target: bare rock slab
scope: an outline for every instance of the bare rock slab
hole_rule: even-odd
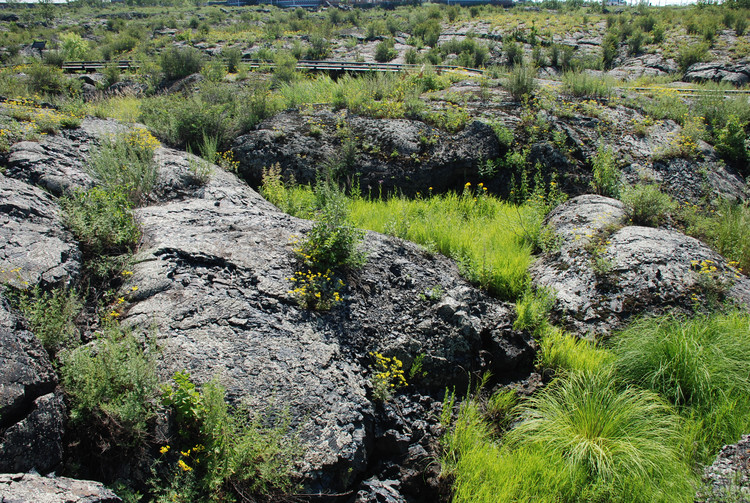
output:
[[[65,410],[62,397],[55,392],[57,377],[45,351],[37,339],[29,332],[0,328],[0,414],[0,472],[14,472],[34,470],[45,473],[56,468],[62,462],[64,421]]]
[[[121,503],[122,501],[116,494],[98,482],[72,479],[64,477],[45,477],[31,473],[18,473],[14,474],[0,474],[0,502],[5,503]]]
[[[362,245],[368,254],[367,266],[345,277],[344,302],[325,313],[300,309],[290,291],[293,272],[292,242],[310,230],[311,223],[283,214],[231,174],[216,169],[210,182],[193,196],[136,210],[145,238],[132,276],[124,287],[131,304],[124,323],[157,329],[161,351],[159,368],[165,380],[185,369],[200,383],[218,377],[227,390],[230,401],[247,403],[258,409],[276,405],[288,410],[293,428],[299,431],[304,448],[298,468],[309,490],[344,491],[365,471],[373,451],[373,408],[370,379],[371,350],[401,357],[406,368],[417,355],[424,354],[425,386],[442,389],[449,384],[466,384],[470,372],[491,368],[499,374],[531,367],[534,353],[530,342],[512,330],[512,307],[488,297],[462,280],[455,265],[444,258],[430,256],[411,243],[370,233]],[[419,294],[438,285],[444,294],[440,300],[428,301]]]
[[[79,277],[81,266],[81,255],[77,245],[71,234],[63,228],[59,207],[54,198],[44,191],[38,188],[0,174],[0,281],[10,283],[18,287],[24,287],[28,284],[59,285],[70,285]]]
[[[729,297],[746,304],[750,301],[750,280],[733,270],[725,259],[699,241],[675,231],[633,226],[621,227],[625,222],[624,209],[619,201],[599,196],[588,195],[575,198],[561,206],[548,216],[548,222],[563,239],[560,252],[544,255],[531,268],[531,276],[535,286],[550,288],[556,295],[555,314],[566,327],[580,334],[606,334],[622,326],[633,315],[644,312],[655,314],[671,311],[690,312],[693,305],[705,302],[707,293],[703,287],[697,265],[705,262],[716,268],[712,275],[727,286]]]

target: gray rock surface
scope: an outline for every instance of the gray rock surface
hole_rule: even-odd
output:
[[[13,474],[0,474],[0,502],[5,503],[121,503],[121,499],[113,492],[99,482],[79,480],[62,477],[45,477],[31,473],[17,473]]]
[[[22,289],[29,285],[70,285],[75,282],[80,274],[81,264],[81,255],[77,245],[71,234],[63,228],[59,207],[54,198],[44,191],[38,188],[0,174],[0,283],[9,283]]]
[[[729,63],[718,61],[703,63],[696,63],[690,66],[685,73],[684,80],[688,82],[721,82],[730,83],[736,86],[742,86],[750,82],[750,61],[744,60],[736,63]]]
[[[696,501],[702,502],[707,501],[713,502],[728,501],[739,503],[745,503],[750,501],[750,435],[745,435],[735,444],[724,446],[721,450],[713,464],[705,468],[703,479],[706,486],[700,491]]]
[[[54,469],[61,463],[63,452],[63,421],[65,410],[61,396],[55,393],[57,378],[46,353],[36,337],[27,331],[0,328],[0,414],[0,472],[14,472],[34,470],[45,473]],[[12,318],[6,311],[6,319]]]
[[[672,311],[690,312],[694,304],[702,305],[711,294],[701,282],[698,263],[708,260],[717,269],[713,276],[729,288],[726,295],[741,303],[750,304],[750,280],[741,275],[737,278],[724,259],[698,240],[670,230],[630,226],[617,229],[625,223],[625,212],[621,202],[599,196],[588,195],[576,198],[562,205],[549,215],[548,221],[561,237],[562,245],[560,251],[542,256],[531,268],[532,281],[538,287],[550,288],[556,295],[555,313],[561,323],[579,334],[605,334],[622,326],[631,316],[643,313],[656,314]]]
[[[403,119],[375,119],[348,114],[319,111],[307,116],[295,111],[286,111],[263,122],[255,130],[236,139],[232,148],[239,163],[239,174],[255,187],[261,184],[263,168],[279,162],[285,178],[292,176],[300,183],[314,182],[318,173],[341,150],[341,140],[336,133],[337,126],[348,125],[358,150],[355,164],[347,174],[351,178],[358,176],[364,194],[378,195],[381,188],[385,195],[397,188],[407,194],[426,193],[431,186],[437,191],[461,188],[468,178],[476,176],[478,161],[498,158],[501,153],[497,138],[489,126],[480,122],[470,123],[463,131],[453,134],[434,128],[420,121]],[[315,132],[316,126],[322,133]]]
[[[469,372],[492,368],[498,376],[519,371],[531,365],[534,351],[520,335],[512,331],[512,307],[491,299],[462,281],[454,264],[441,257],[430,257],[413,244],[369,233],[363,246],[368,254],[367,266],[346,276],[345,301],[328,312],[311,312],[300,308],[290,293],[293,270],[292,240],[308,231],[311,223],[284,215],[235,177],[217,168],[209,183],[192,197],[137,209],[145,238],[131,278],[123,288],[131,303],[124,322],[158,330],[161,353],[160,371],[165,380],[178,370],[186,370],[201,383],[218,375],[232,401],[244,401],[261,408],[274,403],[288,407],[293,425],[301,432],[306,450],[300,469],[310,490],[343,490],[366,470],[373,449],[373,407],[369,396],[370,350],[400,357],[406,369],[418,354],[424,354],[425,386],[441,390],[452,384],[466,385]],[[438,302],[423,301],[419,294],[439,284],[445,294]]]

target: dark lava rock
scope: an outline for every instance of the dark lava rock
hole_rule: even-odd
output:
[[[45,477],[31,473],[18,473],[14,474],[0,474],[0,502],[7,503],[121,503],[122,501],[117,495],[99,482],[79,480],[62,477]]]
[[[740,503],[750,502],[750,435],[745,435],[736,444],[724,446],[713,464],[705,468],[703,477],[705,485],[700,492],[696,501],[701,502],[711,502],[728,501]]]
[[[233,402],[243,401],[260,410],[275,403],[289,409],[292,425],[301,435],[306,450],[298,467],[309,491],[343,491],[365,474],[375,453],[374,410],[371,400],[371,350],[398,357],[407,369],[416,356],[423,353],[425,377],[417,384],[440,392],[448,385],[466,386],[470,373],[492,369],[497,376],[527,374],[534,361],[531,343],[512,329],[513,306],[490,298],[461,279],[455,264],[442,257],[429,255],[414,244],[368,232],[362,247],[368,253],[367,265],[342,277],[345,282],[344,301],[329,312],[308,311],[299,307],[289,290],[294,269],[292,250],[294,240],[307,232],[312,224],[283,214],[231,174],[216,168],[209,182],[199,192],[136,210],[144,235],[133,276],[123,288],[132,303],[123,320],[127,323],[157,330],[161,352],[159,368],[165,381],[178,370],[187,370],[200,383],[218,376]],[[443,298],[429,301],[419,294],[439,286]],[[407,447],[397,434],[394,440],[397,450]]]
[[[561,323],[580,334],[608,333],[624,324],[631,316],[644,312],[656,314],[672,311],[690,312],[693,304],[703,304],[709,294],[701,285],[695,264],[708,259],[717,268],[716,275],[719,281],[731,286],[726,294],[740,303],[750,304],[750,280],[732,270],[724,259],[698,240],[670,230],[630,226],[625,228],[625,211],[621,202],[599,196],[587,195],[575,198],[554,210],[546,219],[556,231],[562,243],[560,251],[542,256],[530,269],[532,280],[536,287],[549,287],[556,295],[555,312]]]
[[[750,61],[744,60],[737,63],[710,62],[706,63],[695,63],[688,68],[684,76],[684,80],[688,82],[723,82],[730,83],[738,87],[742,86],[750,82]]]
[[[62,397],[55,392],[57,379],[47,354],[35,336],[29,332],[10,329],[2,327],[0,331],[0,413],[0,472],[25,472],[33,469],[43,473],[53,470],[61,463],[63,452],[63,420],[65,412]],[[4,319],[11,319],[10,314],[0,305],[0,310],[5,311]]]
[[[38,188],[0,174],[0,283],[9,283],[22,289],[28,284],[56,285],[60,286],[73,284],[80,274],[81,258],[79,249],[71,234],[64,229],[61,221],[60,210],[54,198],[46,192]]]
[[[255,187],[261,185],[263,168],[279,162],[284,178],[293,178],[300,183],[314,182],[327,162],[338,159],[342,144],[341,128],[348,128],[350,138],[355,142],[357,149],[356,160],[344,169],[343,177],[357,178],[364,194],[390,193],[397,189],[407,194],[426,193],[430,187],[439,192],[461,188],[468,179],[476,177],[478,163],[483,160],[498,158],[501,154],[499,143],[491,127],[481,122],[474,121],[456,134],[445,132],[419,121],[403,119],[374,119],[351,114],[322,111],[306,115],[296,111],[287,111],[263,122],[255,130],[236,139],[232,148],[239,163],[239,174]]]

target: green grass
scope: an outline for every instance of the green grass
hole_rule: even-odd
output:
[[[423,245],[427,250],[441,253],[456,260],[463,274],[471,281],[502,299],[517,300],[524,292],[528,283],[528,268],[532,261],[533,241],[539,230],[544,210],[537,204],[514,205],[487,194],[483,186],[473,190],[468,183],[462,194],[451,193],[414,199],[392,197],[388,199],[352,198],[349,203],[350,220],[358,227],[400,237]],[[266,174],[261,192],[271,202],[284,211],[305,218],[310,218],[322,207],[312,188],[304,186],[285,186],[277,175]]]
[[[493,431],[474,400],[464,402],[453,427],[442,441],[446,451],[441,461],[447,473],[454,477],[454,502],[485,502],[507,501],[550,502],[604,501],[613,502],[691,502],[694,495],[695,478],[680,451],[684,438],[680,417],[654,393],[622,386],[608,369],[568,373],[522,404],[518,411],[521,422],[498,443],[493,435]]]
[[[750,403],[747,399],[750,394],[750,317],[745,313],[733,312],[698,317],[689,320],[676,317],[642,319],[620,334],[613,349],[618,373],[630,382],[659,393],[678,407],[683,414],[696,422],[696,437],[697,460],[708,463],[722,445],[735,442],[750,429]]]
[[[697,208],[692,206],[686,206],[681,209],[680,219],[684,221],[686,228],[686,233],[700,239],[711,246],[722,255],[735,263],[734,265],[746,273],[750,272],[750,207],[746,204],[731,203],[723,200],[715,210],[709,212],[701,211]]]
[[[464,275],[470,280],[503,299],[514,300],[522,295],[528,282],[527,269],[532,259],[532,247],[525,238],[532,228],[540,225],[539,209],[532,205],[515,206],[491,196],[484,196],[481,187],[477,192],[467,188],[462,195],[451,193],[420,199],[393,198],[386,200],[354,199],[351,205],[351,219],[360,227],[400,237],[421,244],[431,250],[439,252],[458,261]]]
[[[537,356],[537,364],[543,368],[553,369],[559,372],[572,372],[597,369],[602,368],[612,360],[611,352],[588,341],[566,333],[557,328],[551,327],[544,333],[539,342],[540,350]]]

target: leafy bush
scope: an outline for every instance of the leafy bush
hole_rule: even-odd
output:
[[[224,47],[221,53],[222,58],[227,66],[227,71],[230,73],[237,73],[242,57],[242,51],[238,47],[234,47],[228,48]]]
[[[735,115],[731,115],[727,118],[725,126],[716,133],[716,137],[715,148],[722,158],[731,165],[738,168],[745,175],[750,174],[750,170],[747,167],[750,157],[746,143],[747,137],[745,130],[747,126],[747,122],[741,122],[740,118]]]
[[[61,69],[50,66],[38,62],[34,62],[26,71],[27,77],[26,81],[30,92],[35,93],[53,95],[58,95],[63,93],[66,88],[66,81]]]
[[[634,224],[652,227],[657,227],[662,224],[670,213],[676,209],[676,204],[669,195],[661,192],[657,186],[653,185],[648,185],[640,184],[633,187],[623,190],[620,195],[620,199],[624,202],[627,208],[628,214]]]
[[[247,499],[251,496],[267,497],[293,489],[292,471],[298,455],[298,442],[288,434],[288,422],[278,413],[253,411],[250,407],[240,406],[232,410],[225,400],[225,389],[215,380],[203,384],[199,390],[185,371],[174,375],[174,384],[165,387],[163,399],[165,404],[173,409],[179,437],[171,439],[173,444],[162,447],[162,463],[168,460],[173,468],[167,472],[166,481],[157,484],[160,501],[224,501],[235,496]]]
[[[620,172],[617,166],[615,157],[612,149],[604,145],[600,145],[595,155],[592,160],[593,178],[591,183],[592,187],[598,194],[610,197],[616,197],[619,195],[620,177]]]
[[[516,65],[510,72],[509,76],[504,82],[504,86],[511,95],[517,101],[522,101],[525,96],[528,97],[535,91],[536,87],[535,77],[536,73],[536,69],[532,66]]]
[[[61,206],[65,212],[64,221],[71,229],[87,253],[93,255],[125,253],[133,250],[140,237],[140,231],[135,221],[131,210],[132,204],[127,194],[124,190],[116,188],[105,189],[101,188],[93,188],[85,191],[80,190],[60,199]]]
[[[315,223],[303,242],[295,249],[298,259],[307,267],[316,273],[343,267],[350,267],[355,268],[362,265],[365,257],[358,247],[364,235],[363,231],[354,228],[349,218],[348,202],[344,194],[337,189],[321,182],[316,189],[316,196],[322,201],[321,208]]]
[[[641,319],[620,334],[613,349],[618,373],[630,382],[657,392],[675,404],[684,415],[697,423],[696,441],[697,457],[701,462],[710,462],[721,445],[735,443],[750,427],[750,404],[746,399],[750,390],[750,342],[747,337],[750,318],[746,313],[733,312],[686,319],[675,317]]]
[[[68,32],[60,35],[60,46],[63,57],[67,60],[84,60],[89,49],[88,44],[80,35],[74,32]]]
[[[628,45],[629,53],[632,56],[638,55],[644,42],[645,36],[641,30],[635,30],[632,34],[627,41]]]
[[[677,62],[681,72],[685,72],[693,64],[705,61],[708,56],[708,46],[703,43],[698,44],[684,44],[678,49]]]
[[[506,65],[510,67],[517,67],[523,65],[523,50],[515,41],[506,40],[503,45],[503,51],[506,55]]]
[[[603,67],[606,69],[611,67],[614,61],[617,56],[619,41],[616,35],[612,32],[608,32],[603,39],[602,46],[602,59]]]
[[[315,34],[310,37],[310,46],[306,53],[306,58],[312,60],[322,60],[329,56],[331,49],[331,42],[319,34]]]
[[[41,342],[47,352],[53,357],[61,349],[76,345],[79,341],[79,334],[74,322],[82,310],[82,304],[75,291],[62,288],[55,289],[50,292],[44,292],[37,286],[29,291],[22,291],[13,296],[14,303],[24,316],[32,332]]]
[[[380,42],[376,46],[375,53],[374,57],[376,61],[381,62],[388,62],[396,58],[398,54],[394,47],[394,43],[392,39],[389,38]]]
[[[191,47],[172,47],[161,54],[160,63],[162,71],[166,80],[175,80],[186,77],[192,74],[200,72],[203,66],[203,59],[202,55],[198,50]]]
[[[70,400],[70,419],[75,422],[97,420],[102,422],[112,420],[133,440],[143,440],[149,420],[154,416],[154,401],[157,389],[156,363],[152,343],[144,343],[129,330],[114,322],[108,322],[95,342],[62,355],[61,360],[61,378],[64,389]]]
[[[111,190],[126,190],[132,203],[137,203],[150,193],[157,178],[158,168],[153,159],[154,152],[160,143],[148,131],[142,128],[136,128],[103,141],[102,145],[94,152],[86,169],[98,183]]]

